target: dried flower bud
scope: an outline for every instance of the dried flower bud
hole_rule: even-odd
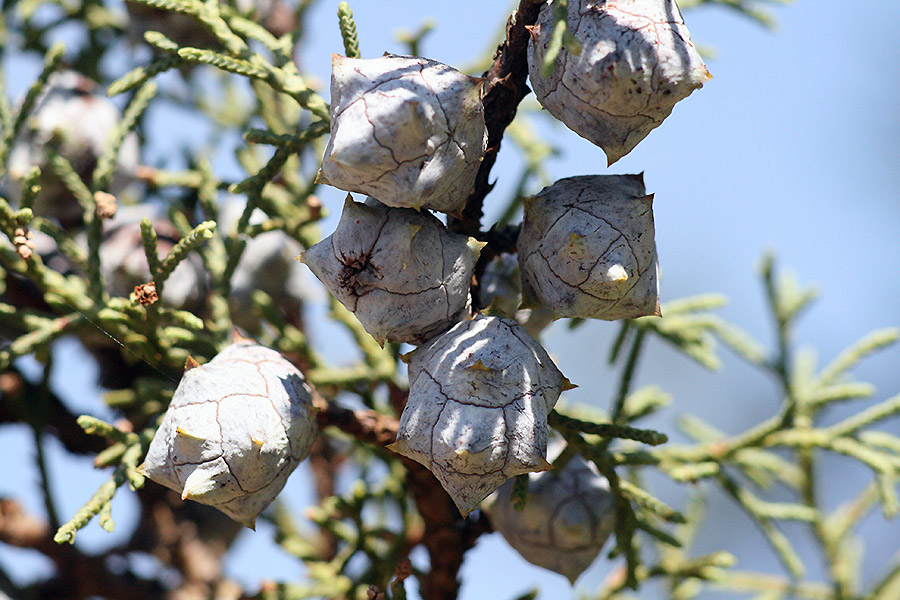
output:
[[[578,55],[563,48],[558,54],[552,75],[544,77],[541,73],[553,30],[554,3],[544,6],[533,29],[528,51],[530,81],[540,103],[554,116],[579,135],[602,147],[610,165],[629,152],[670,114],[675,104],[687,96],[711,77],[692,42],[675,0],[569,0],[567,26],[582,47]]]
[[[34,252],[35,248],[34,236],[33,232],[26,228],[18,227],[14,231],[13,243],[16,249],[17,254],[23,259],[26,260],[30,259]]]
[[[367,590],[367,600],[385,600],[385,595],[379,586],[374,584],[370,584]]]
[[[526,297],[554,312],[555,317],[576,317],[612,320],[659,314],[657,264],[652,211],[652,195],[645,195],[642,175],[617,175],[613,176],[583,176],[562,179],[525,202],[525,218],[518,242],[519,257]]]
[[[134,287],[133,293],[138,303],[142,306],[148,306],[155,303],[159,300],[155,282],[151,281],[146,283],[141,284]]]
[[[550,468],[545,458],[548,431],[547,417],[562,390],[570,386],[541,346],[513,321],[496,317],[478,316],[469,321],[462,322],[412,353],[409,367],[410,389],[408,402],[402,413],[396,442],[389,448],[427,466],[450,495],[463,515],[468,514],[488,495],[511,476]]]
[[[514,481],[509,481],[500,487],[485,508],[493,526],[524,559],[536,565],[564,575],[572,583],[592,564],[615,528],[615,500],[608,488],[608,481],[598,473],[595,467],[576,454],[562,469],[530,474],[526,502],[522,510],[515,510],[512,499]]]
[[[45,148],[51,147],[68,161],[83,180],[88,182],[98,159],[107,147],[109,137],[122,116],[113,102],[98,93],[96,83],[71,70],[52,74],[44,91],[11,149],[9,157],[9,176],[11,180],[7,193],[16,204],[20,197],[20,183],[34,166],[41,167],[40,190],[34,200],[34,211],[37,215],[55,218],[67,226],[81,222],[83,215],[82,207],[52,170]],[[118,196],[131,181],[139,162],[139,143],[136,135],[132,132],[124,139],[117,158],[118,162],[109,191]]]
[[[428,213],[382,206],[376,202],[371,205],[354,202],[348,195],[338,227],[332,235],[307,250],[301,258],[342,304],[355,314],[366,330],[381,344],[386,341],[418,344],[447,329],[462,318],[468,310],[469,291],[473,270],[483,244],[465,236],[449,233],[437,218]]]
[[[93,196],[96,204],[95,213],[99,219],[113,219],[118,209],[117,200],[115,196],[106,192],[100,191],[96,191]]]
[[[190,360],[141,468],[147,478],[181,493],[182,497],[213,506],[247,527],[253,528],[255,519],[280,492],[292,471],[308,454],[317,431],[310,391],[301,373],[278,353],[248,340],[240,340],[231,345],[202,367]]]
[[[322,162],[321,180],[343,190],[368,194],[392,207],[427,208],[453,214],[461,209],[472,187],[486,147],[487,134],[480,96],[480,82],[436,61],[415,57],[387,56],[376,59],[353,59],[334,55],[331,89],[332,129]]]

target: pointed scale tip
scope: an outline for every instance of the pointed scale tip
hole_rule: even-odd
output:
[[[185,429],[180,426],[176,426],[176,436],[184,439],[191,440],[205,440],[202,437],[192,434]]]
[[[186,372],[202,365],[191,356],[189,355],[186,360],[184,370]]]
[[[410,249],[412,246],[416,236],[422,228],[422,224],[411,224],[409,227],[410,232],[409,239]]]
[[[385,446],[385,448],[399,455],[403,456],[407,456],[408,445],[405,440],[401,438],[392,443]]]
[[[206,469],[198,468],[189,474],[184,483],[182,494],[181,493],[182,500],[186,500],[190,499],[195,501],[213,491],[218,487],[215,480]]]
[[[244,343],[259,344],[256,340],[245,336],[241,334],[237,327],[234,327],[231,332],[231,339],[232,343]]]
[[[554,466],[543,457],[541,456],[537,466],[534,471],[537,472],[548,471],[554,469]]]
[[[484,241],[480,241],[473,237],[468,237],[467,242],[467,246],[478,255],[480,256],[481,251],[486,247],[488,243]]]
[[[468,515],[478,506],[478,502],[472,505],[466,502],[462,502],[458,501],[456,497],[452,494],[450,494],[451,498],[459,511],[461,516],[465,519],[467,519]]]
[[[491,372],[495,370],[490,367],[485,365],[479,357],[476,362],[465,368],[468,370],[487,372]]]
[[[605,275],[606,280],[610,282],[621,283],[627,282],[629,278],[627,271],[622,265],[617,263],[610,266]]]

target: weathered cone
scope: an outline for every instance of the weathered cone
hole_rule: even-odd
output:
[[[468,314],[469,291],[473,270],[483,244],[466,236],[450,233],[437,218],[426,212],[386,207],[375,202],[371,205],[356,203],[348,196],[337,229],[332,235],[305,251],[300,257],[341,303],[354,313],[366,330],[382,345],[387,341],[419,344],[450,327]]]
[[[522,297],[521,277],[516,255],[504,253],[493,258],[487,265],[479,280],[478,297],[480,307],[490,308],[492,313],[501,316],[514,317],[521,303]]]
[[[553,320],[553,312],[542,307],[519,308],[522,301],[522,281],[517,255],[504,253],[493,258],[487,265],[479,280],[479,305],[487,313],[492,315],[512,318],[526,329],[531,336],[538,340],[541,333]]]
[[[232,344],[205,365],[190,361],[141,467],[142,472],[153,481],[179,492],[182,497],[213,506],[247,527],[253,528],[256,518],[279,493],[293,470],[307,455],[317,433],[315,413],[309,389],[301,373],[277,352],[246,339]]]
[[[552,310],[555,317],[574,317],[613,320],[660,314],[652,202],[653,196],[645,194],[642,175],[615,175],[611,176],[583,176],[562,179],[541,191],[537,196],[525,201],[525,218],[517,244],[526,300]]]
[[[343,190],[371,195],[388,206],[431,209],[448,213],[460,211],[471,189],[486,147],[487,135],[480,95],[481,83],[444,64],[424,58],[387,55],[377,59],[354,59],[333,55],[331,90],[331,134],[323,158],[320,180]]]
[[[567,27],[581,45],[581,52],[577,55],[563,48],[558,55],[553,73],[547,78],[541,72],[554,27],[554,3],[545,4],[533,29],[528,51],[530,81],[539,102],[554,116],[576,133],[604,149],[610,165],[629,152],[670,114],[675,104],[711,78],[691,39],[675,0],[569,0]]]
[[[550,468],[545,458],[548,432],[547,417],[562,391],[570,386],[542,347],[515,321],[496,317],[478,316],[470,321],[462,322],[412,353],[409,366],[410,389],[408,402],[402,413],[396,442],[389,448],[426,466],[435,476],[452,498],[463,515],[467,515],[488,495],[511,476]]]
[[[255,310],[254,294],[261,291],[268,295],[280,316],[288,322],[295,323],[299,317],[304,303],[317,300],[321,295],[307,268],[295,259],[303,250],[298,242],[279,229],[264,232],[247,239],[244,251],[231,279],[229,299],[232,323],[252,335],[261,332],[262,324],[259,313]],[[226,231],[233,230],[243,210],[243,202],[227,203],[220,211],[219,226]],[[251,225],[262,221],[266,218],[265,214],[257,209],[250,218]]]
[[[522,510],[516,510],[513,504],[513,481],[508,481],[497,490],[485,507],[492,525],[523,558],[531,563],[564,575],[572,583],[593,563],[615,528],[615,500],[608,488],[608,481],[599,474],[595,467],[580,456],[575,454],[562,469],[530,474],[526,502]]]
[[[152,277],[141,238],[140,223],[143,218],[150,218],[158,237],[158,251],[162,259],[176,245],[181,236],[173,223],[166,218],[156,216],[156,211],[145,204],[120,208],[116,215],[104,228],[103,242],[100,248],[101,270],[109,295],[127,298],[136,286],[150,281]],[[167,307],[203,312],[207,289],[207,277],[202,260],[197,254],[192,253],[179,263],[166,280],[161,300]]]
[[[74,71],[62,71],[51,74],[45,89],[10,150],[7,188],[4,193],[16,204],[21,196],[21,182],[35,165],[41,168],[41,190],[34,199],[34,212],[38,215],[55,219],[65,226],[80,224],[83,216],[83,208],[53,170],[46,149],[51,148],[69,161],[76,173],[86,182],[90,181],[93,170],[109,142],[109,136],[122,117],[116,105],[100,93],[93,81]],[[108,191],[118,196],[132,181],[139,163],[139,144],[136,134],[130,133],[123,141],[117,156],[117,164]]]

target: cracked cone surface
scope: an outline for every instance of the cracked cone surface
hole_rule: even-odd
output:
[[[307,455],[317,432],[314,409],[309,389],[301,373],[277,352],[246,339],[229,346],[205,365],[193,366],[189,363],[142,466],[143,473],[152,480],[180,493],[182,497],[213,506],[241,524],[252,528],[256,518],[280,492],[292,471]]]
[[[391,207],[424,208],[450,213],[460,211],[472,187],[486,148],[487,136],[479,82],[444,64],[424,58],[388,55],[378,59],[355,59],[334,55],[332,65],[331,99],[332,107],[332,131],[323,157],[321,175],[324,182],[346,191],[368,194]]]
[[[612,175],[608,176],[582,176],[562,179],[525,202],[525,218],[517,244],[525,297],[554,312],[554,317],[570,317],[614,320],[659,314],[658,272],[652,205],[653,196],[645,194],[642,175]]]
[[[523,510],[516,510],[512,501],[514,482],[510,481],[500,487],[487,505],[486,510],[493,526],[524,559],[536,565],[564,575],[572,583],[595,561],[615,527],[615,500],[608,488],[608,482],[594,467],[580,456],[575,454],[562,469],[530,474],[526,502]]]
[[[555,117],[576,133],[604,149],[610,165],[629,152],[670,114],[675,105],[712,77],[693,44],[675,0],[569,0],[567,27],[581,45],[581,52],[576,55],[564,47],[557,56],[553,73],[547,78],[541,72],[554,28],[554,4],[550,3],[542,9],[528,47],[529,77],[537,99]]]
[[[409,366],[410,382],[409,400],[401,416],[397,440],[390,448],[428,467],[452,498],[464,516],[507,479],[519,474],[545,470],[550,467],[545,458],[548,432],[547,417],[567,382],[545,351],[524,329],[512,320],[478,315],[472,320],[460,323],[414,352]]]
[[[449,232],[437,218],[426,212],[386,207],[376,202],[371,205],[353,202],[348,196],[336,232],[302,254],[302,260],[345,307],[356,315],[361,324],[379,343],[400,342],[419,344],[447,329],[467,315],[472,274],[483,244],[469,237]]]

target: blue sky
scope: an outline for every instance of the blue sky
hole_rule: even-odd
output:
[[[900,43],[900,2],[885,0],[802,0],[772,9],[780,26],[773,33],[720,7],[691,10],[685,16],[695,42],[717,52],[707,65],[715,78],[678,105],[669,119],[627,156],[607,170],[603,152],[561,126],[539,125],[566,152],[550,164],[554,178],[588,174],[644,172],[648,192],[653,193],[663,301],[710,291],[725,293],[731,301],[720,313],[767,342],[772,338],[755,269],[764,250],[775,250],[780,264],[819,288],[823,296],[802,320],[797,341],[815,346],[823,363],[871,329],[900,325],[900,124]],[[512,3],[492,0],[435,3],[358,0],[352,2],[364,57],[404,50],[392,37],[398,29],[415,29],[429,16],[438,23],[421,48],[426,57],[463,67],[491,47]],[[658,384],[674,396],[674,403],[655,425],[673,432],[677,415],[692,412],[733,433],[773,413],[778,400],[771,382],[726,355],[721,373],[709,374],[663,346],[654,344],[640,367],[639,384]],[[463,566],[463,599],[509,598],[537,584],[546,598],[568,598],[572,590],[565,579],[524,563],[496,534],[481,539]],[[545,342],[565,374],[580,387],[569,394],[569,400],[605,404],[613,381],[603,362],[615,325],[596,321],[571,334],[561,324],[547,332]],[[725,547],[736,554],[743,569],[777,570],[757,534],[723,498],[714,495],[698,553]],[[264,528],[243,535],[227,570],[253,588],[261,578],[295,578],[300,566],[271,548],[270,531]],[[90,469],[88,460],[69,461],[57,449],[51,454],[61,512],[70,516],[107,477]],[[343,52],[334,15],[337,1],[327,0],[314,8],[305,63],[327,87],[331,52]],[[876,576],[885,557],[897,552],[900,522],[886,524],[876,516],[865,525],[869,547],[862,578]],[[856,377],[877,384],[877,400],[900,392],[900,349],[893,348],[860,367]],[[70,343],[69,360],[59,369],[66,379],[66,394],[79,409],[97,412],[98,403],[90,376]],[[42,507],[31,465],[25,460],[4,467],[0,495],[15,494],[38,513]],[[868,480],[868,474],[832,460],[821,481],[831,507]],[[45,567],[37,557],[0,547],[0,559],[20,579]],[[0,453],[23,457],[34,453],[27,432],[0,428]],[[501,198],[517,174],[517,150],[508,143],[494,172]],[[306,474],[301,468],[289,481],[283,498],[299,511],[309,497]],[[593,590],[614,565],[601,558],[579,581],[576,589]],[[96,549],[117,540],[94,525],[79,534],[79,542]],[[122,490],[113,512],[126,532],[134,499]],[[344,192],[322,190],[325,205],[338,212]],[[170,124],[173,143],[186,134]],[[890,430],[900,432],[897,418]]]

